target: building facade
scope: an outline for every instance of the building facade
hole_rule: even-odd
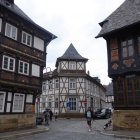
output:
[[[49,42],[55,38],[55,36],[32,21],[14,2],[14,0],[0,0],[0,127],[0,132],[16,129],[30,127],[34,127],[36,122],[35,117],[35,102],[36,96],[42,92],[42,87],[43,69],[46,65],[46,47],[49,43]]]
[[[44,74],[43,90],[40,101],[40,111],[43,112],[45,108],[51,108],[53,112],[57,112],[61,116],[69,116],[74,117],[83,116],[84,111],[85,112],[86,108],[90,106],[94,110],[95,110],[104,106],[105,104],[105,89],[102,85],[97,79],[92,77],[88,74],[86,72],[86,63],[88,60],[80,55],[72,44],[70,44],[70,45],[66,51],[61,57],[57,58],[56,64],[56,68],[55,70],[51,72],[51,71]]]
[[[97,37],[104,37],[107,43],[108,59],[108,74],[111,79],[112,77],[113,84],[114,100],[114,104],[113,127],[115,129],[127,129],[140,130],[140,95],[140,29],[139,31],[140,25],[140,1],[138,0],[125,0],[125,2],[115,11],[107,18],[102,22],[100,24],[102,28],[100,32]]]
[[[105,94],[106,98],[106,104],[107,108],[114,108],[114,100],[113,87],[113,83],[112,82],[110,83],[106,86],[106,96]]]

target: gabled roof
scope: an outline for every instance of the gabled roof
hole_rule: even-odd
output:
[[[25,14],[14,2],[15,1],[11,2],[11,6],[6,5],[6,0],[0,0],[0,6],[2,6],[9,10],[11,12],[19,16],[26,21],[33,25],[37,28],[43,31],[44,32],[45,32],[52,36],[52,39],[55,39],[57,37],[51,33],[40,26],[38,25]]]
[[[140,22],[140,0],[125,0],[125,2],[117,9],[108,17],[103,21],[104,22],[99,23],[102,28],[100,32],[97,36],[96,38],[98,37],[102,37],[107,34],[114,31],[124,28],[137,23]]]

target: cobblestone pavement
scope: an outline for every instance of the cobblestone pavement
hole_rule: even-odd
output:
[[[18,140],[93,140],[91,139],[98,140],[128,140],[128,137],[127,139],[123,138],[116,138],[112,136],[107,136],[103,135],[98,131],[103,130],[103,126],[107,120],[95,120],[92,125],[93,127],[91,132],[88,132],[88,128],[84,119],[60,119],[56,121],[57,122],[53,121],[51,122],[49,128],[50,128],[49,132],[42,133],[38,134],[30,135],[32,136],[27,136],[15,139]]]

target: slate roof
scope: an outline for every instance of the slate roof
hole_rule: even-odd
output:
[[[56,67],[59,60],[78,60],[87,62],[88,60],[88,59],[83,57],[79,54],[75,48],[72,43],[70,45],[62,56],[57,58]]]
[[[2,6],[6,8],[11,12],[12,12],[17,15],[19,16],[30,23],[30,24],[34,24],[33,25],[37,27],[35,28],[38,28],[43,31],[46,32],[52,36],[52,39],[55,39],[57,37],[51,33],[40,26],[36,24],[33,20],[26,15],[15,3],[11,4],[11,6],[7,6],[5,3],[6,0],[0,0],[0,6]]]
[[[102,37],[107,34],[112,32],[126,27],[140,22],[140,0],[125,0],[125,2],[117,9],[108,17],[103,21],[104,22],[99,23],[102,28],[99,34],[98,34],[96,38],[98,37]]]

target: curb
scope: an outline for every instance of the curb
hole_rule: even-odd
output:
[[[0,140],[7,140],[16,138],[25,136],[29,136],[29,135],[41,133],[49,131],[49,128],[43,128],[45,129],[30,131],[32,132],[28,131],[30,132],[22,132],[17,134],[13,134],[6,136],[4,136],[0,137]]]
[[[125,138],[132,139],[136,139],[140,140],[140,137],[138,136],[128,136],[124,135],[114,134],[107,133],[100,131],[101,134],[108,136],[112,136],[118,138]]]

